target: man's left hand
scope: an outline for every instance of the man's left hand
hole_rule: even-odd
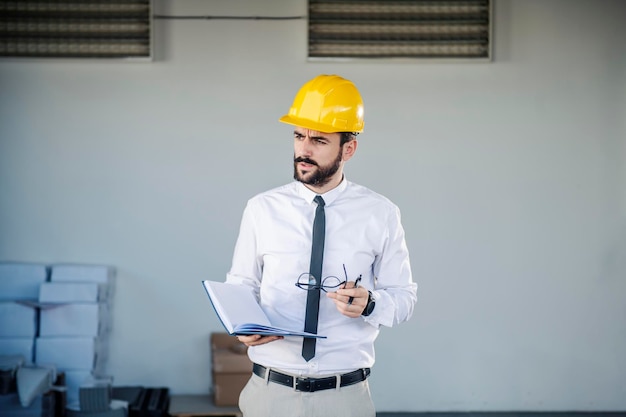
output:
[[[327,293],[327,297],[332,298],[338,311],[343,314],[349,317],[354,318],[360,317],[367,303],[369,296],[368,290],[363,287],[354,287],[354,282],[351,281],[347,283],[345,287],[334,292]],[[351,296],[353,301],[349,304]]]

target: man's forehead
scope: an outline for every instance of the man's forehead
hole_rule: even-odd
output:
[[[315,130],[298,127],[296,127],[294,131],[294,132],[305,136],[312,137],[319,137],[332,138],[340,135],[338,134],[340,133],[329,133],[317,131]]]

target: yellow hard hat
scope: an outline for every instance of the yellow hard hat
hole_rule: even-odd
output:
[[[364,125],[363,117],[364,111],[363,103],[360,93],[352,82],[336,75],[319,75],[303,85],[296,95],[288,114],[280,118],[281,122],[325,133],[344,132],[362,132]]]

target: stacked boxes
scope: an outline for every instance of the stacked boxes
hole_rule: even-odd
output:
[[[54,417],[57,396],[48,391],[48,385],[30,386],[34,379],[27,377],[19,377],[32,369],[24,367],[32,365],[34,358],[34,345],[39,328],[37,301],[40,285],[47,280],[49,271],[46,265],[32,263],[0,262],[0,374],[2,378],[0,385],[0,415],[8,417]],[[50,369],[44,371],[50,374]]]
[[[37,329],[37,317],[35,308],[12,301],[4,301],[0,303],[0,337],[5,338],[27,338],[32,340],[36,335]]]
[[[234,406],[238,405],[239,396],[243,388],[251,377],[253,365],[247,355],[247,348],[237,338],[226,333],[212,333],[211,338],[212,372],[213,384],[214,404],[220,406]]]
[[[64,264],[51,266],[33,263],[0,262],[0,360],[0,406],[1,414],[38,417],[60,415],[67,402],[79,402],[79,387],[104,374],[111,323],[110,316],[115,270],[109,266]],[[40,371],[54,369],[56,382],[66,387],[66,394],[54,396],[48,392],[50,384],[40,381],[42,385],[32,385],[39,380],[32,375]],[[10,360],[16,362],[18,367],[1,365]],[[61,375],[56,379],[56,369]]]
[[[34,359],[34,342],[38,331],[37,308],[31,304],[37,301],[41,284],[47,281],[48,269],[46,265],[32,263],[0,262],[0,355],[21,355],[26,363],[32,363]]]
[[[37,300],[39,292],[40,285],[47,280],[48,274],[48,268],[45,264],[29,263],[7,262],[0,262],[0,300]]]
[[[86,381],[104,374],[107,356],[110,327],[110,309],[112,298],[115,272],[113,268],[96,265],[52,265],[50,280],[39,287],[38,299],[41,310],[40,314],[39,333],[35,345],[35,356],[37,365],[55,364],[57,368],[65,373],[68,403],[79,402],[79,387]]]

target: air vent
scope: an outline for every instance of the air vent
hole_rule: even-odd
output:
[[[327,0],[309,0],[309,58],[376,58],[474,59],[491,60],[491,5],[489,0],[445,1],[413,1]]]
[[[152,9],[151,0],[137,1],[126,0],[104,1],[89,0],[37,1],[27,0],[15,1],[0,0],[0,57],[78,58],[152,58],[151,17]]]

